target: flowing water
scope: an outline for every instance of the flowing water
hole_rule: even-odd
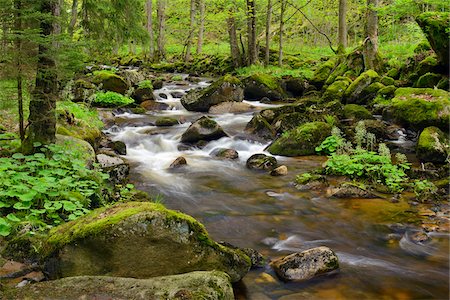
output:
[[[340,262],[340,273],[303,283],[284,283],[279,280],[269,266],[251,271],[235,288],[237,298],[244,299],[448,299],[449,234],[434,234],[431,242],[423,245],[412,243],[408,236],[411,230],[400,225],[388,226],[414,217],[405,201],[395,204],[383,199],[328,199],[325,191],[298,191],[292,183],[296,174],[318,168],[326,159],[317,156],[295,158],[277,157],[279,163],[288,165],[290,175],[283,177],[273,177],[267,174],[248,170],[244,164],[252,154],[263,153],[267,144],[249,140],[242,131],[254,113],[211,115],[230,136],[210,143],[202,149],[187,149],[180,147],[180,138],[191,122],[204,114],[187,112],[180,104],[179,97],[189,89],[207,86],[205,82],[183,86],[169,85],[155,92],[158,101],[169,105],[170,109],[139,115],[126,113],[116,116],[116,124],[106,131],[113,139],[125,142],[128,148],[127,158],[133,166],[131,177],[136,186],[154,196],[159,195],[166,207],[190,214],[204,224],[213,239],[230,243],[240,247],[252,247],[267,257],[272,258],[322,245],[332,248],[338,255]],[[209,155],[215,148],[233,148],[240,153],[237,161],[220,160]],[[155,119],[162,116],[170,116],[182,120],[183,124],[167,128],[153,126]],[[177,171],[169,170],[169,166],[178,156],[184,156],[188,163],[187,167]],[[272,106],[256,102],[252,102],[259,109]]]

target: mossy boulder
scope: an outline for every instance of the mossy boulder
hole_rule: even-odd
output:
[[[337,62],[335,59],[329,59],[329,60],[320,65],[314,73],[309,83],[315,86],[319,89],[323,86],[325,82],[328,78],[333,70],[336,66]]]
[[[155,100],[155,97],[153,93],[153,86],[150,80],[145,80],[140,82],[139,82],[136,87],[131,96],[131,98],[133,98],[137,104],[139,104],[145,101],[151,100]]]
[[[252,75],[243,79],[242,82],[244,86],[244,96],[246,100],[254,101],[258,101],[263,98],[267,98],[272,101],[276,101],[280,100],[285,97],[284,91],[281,87],[280,81],[276,78],[268,74],[262,73],[256,73]]]
[[[449,48],[450,30],[449,32],[450,24],[450,12],[438,12],[434,11],[430,12],[423,13],[416,18],[417,22],[426,36],[431,46],[437,55],[439,60],[447,71],[449,67],[449,54],[450,46]]]
[[[276,131],[275,130],[271,125],[260,113],[256,113],[246,126],[245,131],[246,133],[257,136],[258,137],[269,140],[273,139],[276,135]]]
[[[369,119],[373,119],[373,117],[371,113],[364,107],[360,105],[354,104],[348,104],[346,105],[345,105],[343,110],[343,114],[346,119],[361,120]]]
[[[395,79],[391,77],[387,76],[383,76],[380,81],[383,85],[387,86],[394,85],[395,81]]]
[[[376,88],[370,85],[380,80],[378,73],[373,70],[368,70],[360,75],[360,76],[353,81],[347,89],[344,94],[344,99],[346,103],[361,104],[366,103],[368,98],[376,95],[373,92]]]
[[[433,88],[437,86],[443,77],[441,75],[429,72],[421,76],[414,85],[414,87],[421,88]]]
[[[416,149],[417,156],[421,162],[445,163],[450,154],[450,145],[448,135],[436,127],[426,127],[421,133],[417,142]]]
[[[94,125],[90,124],[85,120],[76,118],[69,110],[63,109],[56,109],[57,117],[56,133],[62,135],[68,136],[80,139],[85,141],[92,145],[95,149],[97,147],[102,135],[100,128]]]
[[[173,126],[179,124],[179,122],[177,119],[170,117],[160,117],[155,121],[155,125],[159,127],[168,127]]]
[[[306,87],[306,83],[304,79],[299,77],[294,77],[290,76],[282,79],[282,86],[289,96],[294,97],[300,97],[302,96],[304,92]]]
[[[67,277],[85,275],[105,275],[121,277],[145,278],[178,274],[195,271],[202,271],[217,270],[225,272],[229,275],[232,282],[240,280],[248,271],[251,264],[249,258],[242,251],[220,245],[210,239],[203,225],[190,216],[167,209],[163,205],[147,202],[129,202],[95,210],[87,215],[76,220],[59,226],[50,231],[47,238],[42,243],[40,253],[51,278]]]
[[[103,90],[115,92],[124,95],[129,88],[130,87],[124,79],[110,71],[104,71],[106,70],[102,71],[95,72],[92,81],[97,84],[100,85]]]
[[[283,114],[279,116],[273,121],[272,126],[278,133],[282,133],[289,130],[293,129],[301,125],[310,121],[309,117],[306,113],[294,112],[293,113],[289,113]]]
[[[63,299],[69,300],[88,299],[127,299],[131,300],[146,299],[165,299],[169,300],[192,299],[229,300],[234,300],[233,290],[227,274],[217,271],[199,271],[184,274],[168,276],[155,277],[147,279],[121,278],[117,277],[97,276],[85,276],[65,278],[58,280],[44,282],[27,286],[23,288],[12,290],[5,296],[9,299],[34,300]]]
[[[277,161],[275,157],[259,153],[260,154],[255,154],[250,157],[247,161],[246,163],[246,167],[253,170],[259,170],[270,171],[276,168],[278,165]]]
[[[415,72],[410,75],[410,80],[416,79],[425,74],[428,73],[436,72],[438,69],[438,60],[433,56],[429,56],[424,59],[418,63],[414,71]]]
[[[244,90],[239,79],[230,75],[226,75],[218,80],[208,87],[200,91],[194,90],[189,92],[181,98],[181,103],[187,110],[192,111],[206,112],[213,106],[223,102],[242,102],[244,98]]]
[[[331,134],[331,126],[324,122],[308,122],[292,130],[286,132],[279,138],[272,143],[267,149],[267,151],[274,155],[291,156],[298,156],[315,154],[315,148],[320,145],[325,138]]]
[[[384,87],[380,89],[379,88],[377,95],[381,95],[382,96],[386,99],[390,99],[391,98],[395,95],[395,90],[396,92],[397,87],[393,85],[389,85]]]
[[[352,82],[351,80],[345,77],[339,77],[337,80],[327,87],[320,101],[327,102],[338,100],[341,100],[345,92]]]
[[[427,42],[426,40],[421,42],[415,47],[414,52],[415,53],[417,54],[427,52],[431,50],[432,49],[428,41]]]
[[[75,102],[82,102],[87,100],[91,98],[96,92],[96,86],[90,82],[86,80],[82,79],[79,79],[74,82],[72,89],[73,99],[71,99]]]
[[[395,96],[392,100],[390,106],[383,111],[383,117],[389,120],[391,119],[405,126],[418,130],[424,129],[425,127],[434,126],[441,128],[443,130],[448,130],[450,122],[450,107],[449,92],[443,90],[426,88],[400,88],[395,91]]]
[[[181,142],[186,143],[195,143],[201,141],[209,141],[218,139],[227,136],[227,135],[219,124],[215,121],[208,117],[204,116],[192,123],[186,131],[182,134],[181,138]]]

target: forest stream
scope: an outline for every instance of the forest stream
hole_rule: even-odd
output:
[[[401,199],[399,203],[393,203],[386,199],[335,199],[327,197],[326,189],[311,191],[299,191],[293,184],[296,175],[319,167],[327,158],[319,156],[289,157],[276,157],[279,163],[287,166],[290,172],[287,176],[275,177],[246,168],[246,160],[255,153],[263,153],[267,145],[250,139],[244,132],[245,127],[252,117],[253,113],[210,115],[230,136],[209,143],[202,149],[180,147],[180,138],[191,122],[205,114],[189,112],[180,105],[180,97],[190,89],[208,86],[207,82],[203,81],[196,84],[182,85],[165,85],[162,89],[153,91],[158,101],[169,105],[169,109],[149,112],[142,115],[121,112],[115,116],[114,125],[104,130],[112,139],[125,142],[127,146],[126,158],[132,166],[131,181],[140,189],[159,199],[166,207],[187,213],[203,223],[214,240],[226,242],[237,246],[254,248],[269,259],[319,246],[327,246],[334,250],[339,258],[340,272],[303,283],[282,283],[269,266],[250,271],[240,284],[234,286],[237,299],[431,299],[448,299],[449,237],[448,233],[431,233],[431,242],[422,245],[411,242],[410,236],[414,234],[414,228],[401,224],[413,217],[406,200]],[[217,159],[210,155],[216,148],[233,148],[239,153],[239,159],[233,161]],[[174,117],[185,122],[172,127],[157,127],[153,125],[156,119],[163,116]],[[179,156],[185,157],[188,165],[178,170],[169,169],[169,165]],[[276,105],[249,102],[256,110]]]

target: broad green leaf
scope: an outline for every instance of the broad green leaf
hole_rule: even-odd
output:
[[[11,221],[14,222],[19,222],[22,220],[20,219],[13,214],[11,213],[7,215],[6,218]]]
[[[31,209],[29,208],[32,206],[32,202],[30,201],[28,202],[19,202],[15,203],[13,207],[16,209],[23,210]]]
[[[0,236],[4,236],[4,237],[8,236],[11,232],[11,226],[4,218],[0,218]]]
[[[17,159],[22,159],[26,157],[21,153],[16,153],[12,155],[12,158]]]

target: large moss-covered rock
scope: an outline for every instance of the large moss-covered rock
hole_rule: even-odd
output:
[[[423,162],[444,163],[450,154],[450,147],[448,135],[436,127],[426,127],[421,133],[417,142],[416,150],[418,159]]]
[[[364,107],[356,104],[348,104],[344,106],[343,113],[344,117],[348,119],[359,120],[372,119],[373,117],[371,113]]]
[[[210,239],[203,225],[191,217],[178,212],[166,209],[162,205],[148,202],[130,202],[118,204],[107,208],[98,209],[80,219],[62,225],[51,230],[47,239],[43,241],[40,253],[46,263],[46,268],[51,277],[67,277],[85,275],[105,275],[122,277],[145,278],[177,274],[203,270],[218,270],[226,272],[233,282],[240,280],[250,268],[250,259],[243,252],[220,245]]]
[[[322,122],[309,122],[298,127],[290,131],[286,132],[279,138],[272,143],[267,149],[272,155],[293,156],[310,155],[315,154],[315,148],[320,145],[325,138],[331,134],[331,127],[329,124]]]
[[[244,87],[244,96],[246,100],[252,100],[250,101],[259,100],[263,98],[267,98],[273,101],[281,100],[285,96],[280,83],[278,79],[268,74],[262,73],[256,73],[242,80]]]
[[[186,143],[195,143],[202,140],[207,141],[215,140],[228,135],[223,131],[221,126],[215,121],[208,117],[204,116],[192,123],[186,131],[182,134],[181,138],[181,142]]]
[[[450,107],[449,92],[442,90],[426,88],[400,88],[395,91],[395,96],[392,100],[390,106],[384,110],[383,115],[384,119],[391,119],[402,124],[419,130],[429,126],[435,126],[447,131],[450,123]]]
[[[368,70],[356,78],[350,85],[347,89],[344,94],[344,99],[346,103],[364,104],[371,95],[375,96],[377,89],[374,94],[369,87],[380,79],[378,73],[373,70]]]
[[[75,102],[80,102],[85,101],[92,97],[95,93],[96,89],[95,85],[88,81],[83,79],[80,79],[75,81],[72,88],[73,100]]]
[[[135,103],[139,104],[145,101],[154,100],[155,100],[155,98],[153,92],[153,86],[150,80],[145,80],[140,82],[139,82],[137,86],[133,92],[131,96],[135,101]]]
[[[125,80],[121,77],[109,71],[99,71],[95,73],[93,78],[93,82],[99,85],[100,85],[103,90],[115,92],[124,95],[129,88],[129,86]]]
[[[437,71],[438,69],[438,60],[433,56],[429,56],[424,59],[418,63],[414,71],[415,72],[410,75],[410,80],[416,80],[421,76],[427,73],[432,73]]]
[[[438,85],[438,84],[441,80],[443,78],[442,75],[431,73],[430,72],[421,76],[414,85],[414,87],[421,88],[433,88]]]
[[[306,83],[304,79],[302,78],[294,77],[288,76],[290,77],[283,78],[282,83],[283,89],[287,92],[289,96],[296,97],[301,97],[306,87]]]
[[[246,124],[245,132],[249,134],[254,135],[261,138],[271,140],[269,139],[273,139],[276,135],[276,131],[275,130],[267,120],[260,113],[256,113],[253,117],[247,125]]]
[[[345,77],[341,77],[337,79],[337,80],[327,87],[321,99],[322,101],[326,102],[338,100],[340,101],[342,98],[345,92],[350,85],[352,81],[349,79]]]
[[[189,300],[200,299],[223,300],[234,300],[233,290],[228,277],[225,273],[217,271],[199,271],[178,275],[166,276],[143,279],[97,276],[85,276],[64,278],[59,280],[44,282],[27,286],[23,288],[11,291],[6,295],[7,299],[34,300],[63,299],[68,300],[91,299],[126,299],[131,300],[154,299],[166,300],[171,299],[176,300],[185,299]]]
[[[278,133],[282,133],[289,130],[293,129],[301,125],[310,121],[309,115],[305,113],[295,112],[291,113],[289,113],[283,114],[279,116],[273,121],[272,126]]]
[[[427,12],[420,15],[416,18],[417,22],[426,36],[431,46],[437,55],[439,60],[444,66],[447,71],[449,67],[449,54],[450,46],[449,48],[450,30],[449,32],[450,24],[450,12],[434,12]]]
[[[181,102],[184,107],[188,110],[193,111],[207,112],[214,105],[224,102],[241,102],[244,98],[244,92],[240,80],[235,77],[228,75],[226,75],[208,87],[200,91],[196,90],[191,91],[182,97]]]
[[[327,61],[320,65],[314,73],[310,81],[310,83],[320,89],[328,78],[335,67],[337,62],[335,59],[331,59]]]

